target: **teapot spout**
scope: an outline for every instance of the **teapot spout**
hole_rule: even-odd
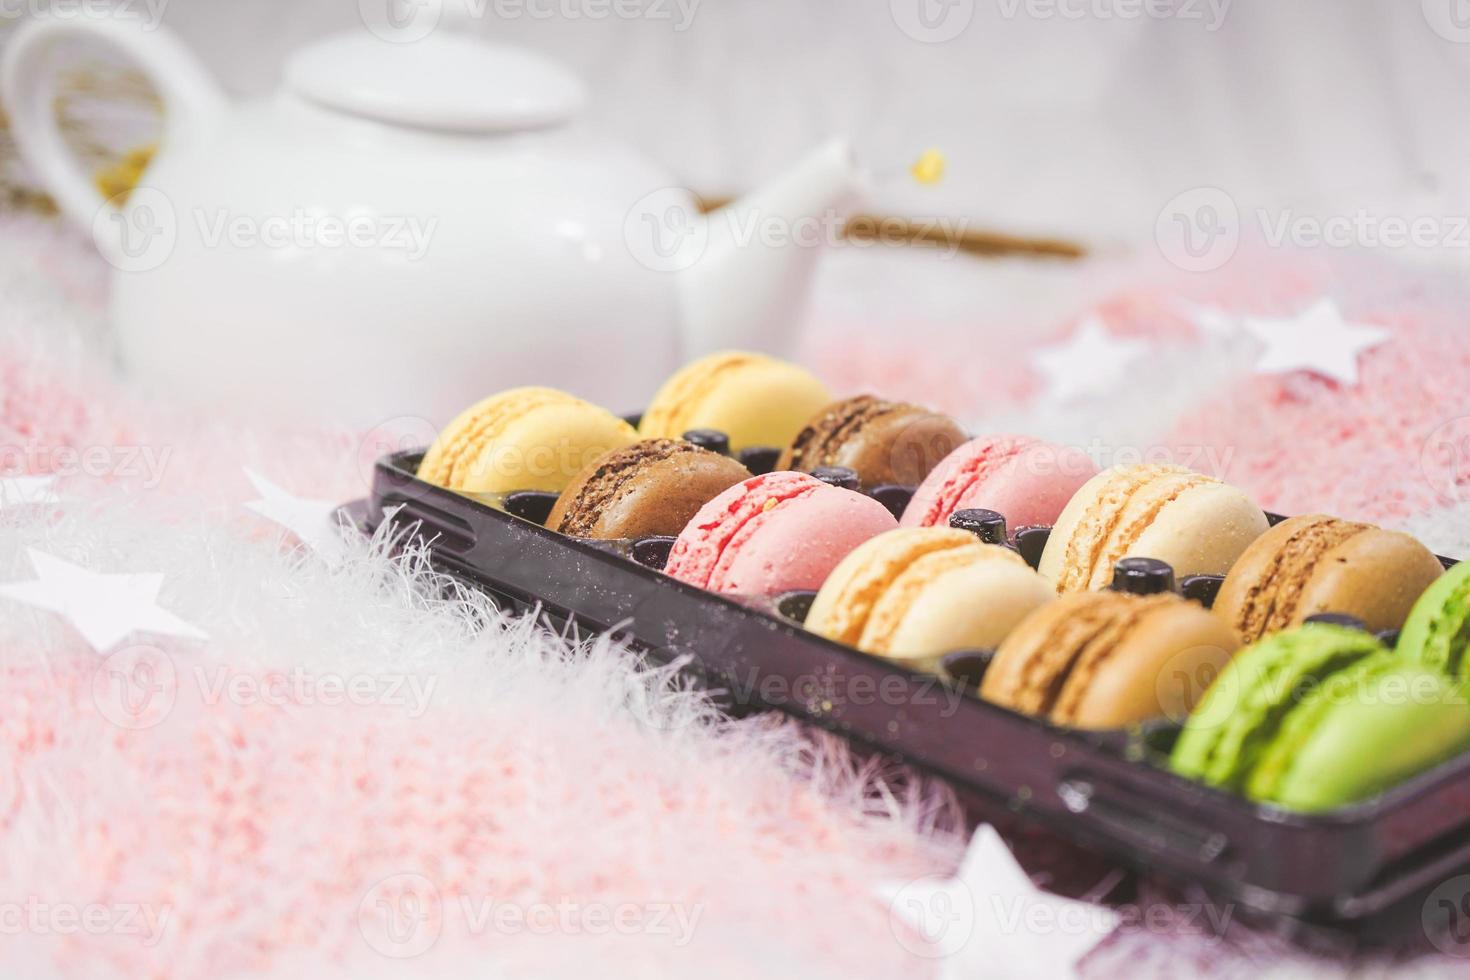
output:
[[[745,348],[778,354],[789,353],[795,326],[804,309],[815,266],[824,245],[839,238],[849,212],[863,198],[867,182],[847,141],[837,140],[824,145],[776,180],[707,216],[708,241],[702,256],[681,274],[685,355],[692,358],[720,349]]]

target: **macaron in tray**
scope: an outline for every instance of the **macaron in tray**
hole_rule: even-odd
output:
[[[1242,491],[1215,478],[1172,465],[1146,464],[1111,468],[1088,480],[1068,502],[1050,533],[1038,569],[1062,593],[1106,588],[1110,583],[1114,566],[1121,558],[1138,556],[1168,562],[1179,578],[1203,574],[1226,574],[1249,545],[1268,530],[1268,521],[1263,511]]]
[[[418,478],[491,501],[518,491],[555,492],[547,527],[567,535],[606,539],[674,538],[664,571],[672,578],[717,593],[770,598],[792,591],[814,591],[807,630],[916,670],[939,671],[948,653],[991,649],[977,694],[996,704],[1076,729],[1121,729],[1162,718],[1184,724],[1164,763],[1178,775],[1251,800],[1304,813],[1362,802],[1470,748],[1470,564],[1443,573],[1439,560],[1412,537],[1322,515],[1291,518],[1273,528],[1247,494],[1213,478],[1168,465],[1123,466],[1100,472],[1080,452],[1017,436],[964,439],[954,421],[913,405],[864,396],[834,402],[821,383],[798,367],[759,355],[727,352],[692,363],[668,381],[642,418],[642,434],[610,412],[555,389],[531,387],[501,392],[469,408],[444,428],[419,464]],[[977,506],[998,512],[1014,527],[1053,524],[1035,571],[1011,548],[945,524]],[[762,447],[791,469],[753,475],[739,460],[678,437],[700,428],[727,431],[732,449]],[[852,468],[863,486],[919,484],[899,523],[885,505],[829,474],[798,472],[836,466]],[[1213,611],[1172,591],[1174,574],[1223,576]],[[1350,615],[1377,632],[1403,626],[1394,651],[1364,630],[1309,620],[1323,612]],[[1114,571],[1160,571],[1170,584],[1136,588],[1137,578],[1113,581]],[[1004,537],[994,513],[987,533]]]
[[[846,467],[857,473],[862,487],[869,490],[880,486],[916,487],[940,461],[967,439],[955,420],[911,403],[891,402],[867,394],[829,404],[810,420],[784,450],[775,468],[809,473],[821,467]]]
[[[1462,561],[1446,572],[1420,596],[1410,613],[1398,639],[1397,650],[1408,659],[1435,667],[1454,679],[1463,681],[1470,680],[1470,617],[1470,563]]]
[[[1322,812],[1366,800],[1470,749],[1470,702],[1463,682],[1401,650],[1391,651],[1372,635],[1350,627],[1314,622],[1268,636],[1242,651],[1212,685],[1181,731],[1167,763],[1174,773],[1255,801],[1301,812]]]
[[[729,351],[712,354],[688,364],[669,378],[654,396],[639,422],[643,438],[680,438],[690,430],[709,429],[726,433],[733,452],[757,446],[779,448],[788,445],[821,408],[832,401],[832,394],[817,378],[795,364],[751,352]]]
[[[982,542],[971,532],[946,528],[906,528],[881,533],[851,551],[826,578],[804,622],[808,630],[916,670],[933,671],[942,655],[967,648],[990,648],[999,643],[1024,616],[1055,598],[1049,585],[1010,548]]]
[[[1002,514],[1011,528],[1054,524],[1072,496],[1099,471],[1095,463],[1080,449],[1065,447],[1022,436],[996,435],[978,437],[957,447],[924,477],[900,519],[903,527],[944,527],[956,510],[987,509]]]
[[[1291,518],[1270,529],[1247,548],[1226,576],[1213,608],[1247,643],[1300,624],[1316,614],[1333,613],[1354,616],[1375,632],[1394,630],[1402,626],[1415,602],[1445,570],[1431,550],[1409,535],[1319,514]]]
[[[979,694],[985,700],[1065,726],[1089,729],[1118,729],[1159,718],[1184,719],[1204,691],[1195,678],[1212,678],[1229,663],[1239,644],[1231,630],[1199,604],[1167,591],[1144,596],[1120,591],[1091,591],[1066,594],[1030,614],[1002,641],[984,675]]]
[[[573,536],[598,539],[634,539],[652,536],[678,535],[704,504],[728,488],[751,477],[750,471],[734,459],[681,440],[658,439],[638,441],[599,458],[575,477],[557,499],[545,524],[549,529]]]
[[[664,572],[679,580],[714,592],[755,596],[772,596],[792,590],[816,590],[848,553],[865,541],[897,526],[896,520],[883,504],[857,491],[830,485],[807,474],[779,471],[750,478],[727,489],[703,506],[683,529],[673,544]]]
[[[421,480],[464,493],[502,494],[530,490],[558,492],[583,468],[606,453],[635,441],[638,436],[631,425],[604,409],[557,390],[543,387],[524,387],[501,392],[473,405],[444,427],[423,458],[416,473]]]

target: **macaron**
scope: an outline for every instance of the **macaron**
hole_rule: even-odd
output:
[[[425,481],[454,490],[478,493],[505,493],[527,490],[560,492],[578,472],[601,455],[635,441],[637,434],[631,425],[606,410],[557,390],[540,387],[523,387],[496,394],[467,409],[442,430],[421,461],[416,475]]]
[[[1122,728],[1160,717],[1183,719],[1203,692],[1202,684],[1178,682],[1178,678],[1214,677],[1229,661],[1239,644],[1231,631],[1205,608],[1174,593],[1143,595],[1105,591],[1072,593],[1038,609],[1023,620],[1001,644],[985,674],[980,692],[986,700],[1066,726],[1087,729]]]
[[[1470,562],[1460,562],[1427,588],[1412,608],[1398,640],[1397,649],[1404,657],[1436,667],[1452,678],[1470,679],[1470,659],[1466,655],[1470,648]]]
[[[847,554],[868,539],[896,527],[896,521],[884,505],[856,491],[828,485],[807,474],[779,471],[746,480],[721,493],[700,509],[674,541],[665,572],[676,579],[714,592],[753,595],[771,595],[794,590],[816,590]]]
[[[1080,449],[1062,447],[1024,436],[996,435],[977,438],[958,446],[929,473],[919,486],[900,520],[903,527],[944,526],[953,512],[964,509],[989,509],[1004,515],[1010,528],[1054,524],[1064,507],[1078,489],[1098,472],[1096,464]]]
[[[712,354],[690,363],[667,380],[654,397],[643,416],[639,429],[644,438],[677,438],[694,429],[715,429],[727,434],[734,452],[753,446],[786,447],[812,418],[833,396],[817,378],[797,365],[756,353],[729,351]]]
[[[1355,616],[1375,632],[1400,628],[1417,599],[1443,573],[1443,566],[1429,549],[1409,535],[1319,514],[1295,517],[1278,524],[1252,542],[1228,573],[1214,603],[1215,612],[1234,628],[1245,644],[1304,622],[1308,617],[1326,612]]]
[[[813,417],[784,451],[776,469],[811,472],[820,467],[840,466],[855,470],[863,486],[870,488],[884,485],[917,486],[939,462],[965,441],[965,434],[953,419],[914,404],[886,401],[867,394],[829,404]]]
[[[576,476],[562,492],[551,510],[546,526],[563,534],[596,539],[633,539],[654,535],[676,536],[704,504],[728,488],[752,476],[737,460],[680,440],[658,439],[639,441],[600,457]]]
[[[910,528],[888,531],[865,542],[848,554],[827,577],[811,606],[804,626],[812,632],[919,670],[933,671],[940,656],[959,649],[994,648],[1028,613],[1056,598],[1050,586],[1009,548],[983,543],[969,532],[945,528]]]
[[[1048,539],[1038,569],[1061,593],[1104,588],[1111,583],[1113,566],[1123,557],[1149,557],[1169,563],[1178,577],[1227,573],[1247,547],[1267,530],[1269,524],[1262,510],[1242,491],[1218,480],[1174,465],[1144,464],[1114,467],[1095,476],[1079,489],[1062,511]]]
[[[1266,803],[1303,812],[1323,811],[1367,799],[1470,747],[1470,710],[1463,688],[1440,670],[1393,653],[1370,634],[1338,625],[1311,623],[1267,637],[1242,651],[1211,687],[1185,725],[1170,755],[1169,766],[1177,774]]]

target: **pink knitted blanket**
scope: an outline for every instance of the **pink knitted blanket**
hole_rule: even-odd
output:
[[[203,419],[117,377],[110,366],[102,268],[82,241],[39,220],[5,219],[0,237],[0,472],[57,473],[58,503],[0,509],[0,583],[33,578],[32,548],[102,572],[161,573],[159,604],[208,632],[208,641],[145,639],[104,660],[59,616],[0,600],[0,974],[8,976],[727,976],[886,977],[938,975],[875,892],[880,885],[953,870],[964,844],[947,791],[856,757],[839,741],[777,717],[725,721],[668,672],[646,670],[609,641],[575,647],[525,621],[506,621],[482,597],[449,587],[414,554],[393,558],[385,542],[353,542],[340,565],[325,564],[242,504],[257,496],[241,470],[247,466],[297,495],[338,501],[362,496],[374,446],[359,432],[263,429],[238,405]],[[1078,315],[1092,308],[1114,331],[1154,343],[1153,384],[1062,410],[1042,407],[1028,352],[1071,331],[1072,320],[1029,332],[987,321],[904,330],[818,322],[808,337],[809,360],[839,388],[915,397],[958,413],[975,428],[1004,427],[1123,451],[1159,447],[1216,454],[1227,475],[1279,510],[1326,509],[1413,529],[1441,551],[1470,554],[1470,525],[1442,471],[1426,472],[1422,450],[1435,431],[1470,411],[1462,294],[1422,275],[1276,257],[1267,275],[1238,259],[1228,279],[1182,282],[1144,270],[1108,270],[1077,285]],[[1179,299],[1247,312],[1287,312],[1330,292],[1353,314],[1392,329],[1394,341],[1363,357],[1363,384],[1353,389],[1308,376],[1251,377],[1249,352],[1204,336],[1179,311]],[[1172,915],[1130,923],[1082,961],[1084,975],[1174,975],[1203,968],[1254,976],[1268,963],[1338,969],[1239,930],[1215,939]],[[980,336],[1009,338],[990,359],[960,363],[945,350]]]

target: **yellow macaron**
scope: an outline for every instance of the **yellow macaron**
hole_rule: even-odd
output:
[[[969,532],[947,528],[905,528],[878,535],[851,552],[827,578],[813,603],[804,625],[812,632],[919,670],[933,671],[944,654],[963,649],[994,648],[1029,613],[1056,598],[1051,586],[1010,549],[981,542]]]
[[[688,364],[665,382],[645,411],[640,428],[643,438],[678,438],[692,429],[714,429],[727,433],[733,451],[753,446],[785,447],[818,411],[834,400],[830,392],[818,379],[797,365],[757,353],[728,351],[712,354]]]
[[[560,492],[587,464],[604,454],[634,442],[638,435],[631,425],[606,410],[558,390],[539,387],[523,387],[495,394],[466,410],[442,430],[422,460],[417,475],[425,481],[456,490],[475,493],[507,493],[525,490]]]

